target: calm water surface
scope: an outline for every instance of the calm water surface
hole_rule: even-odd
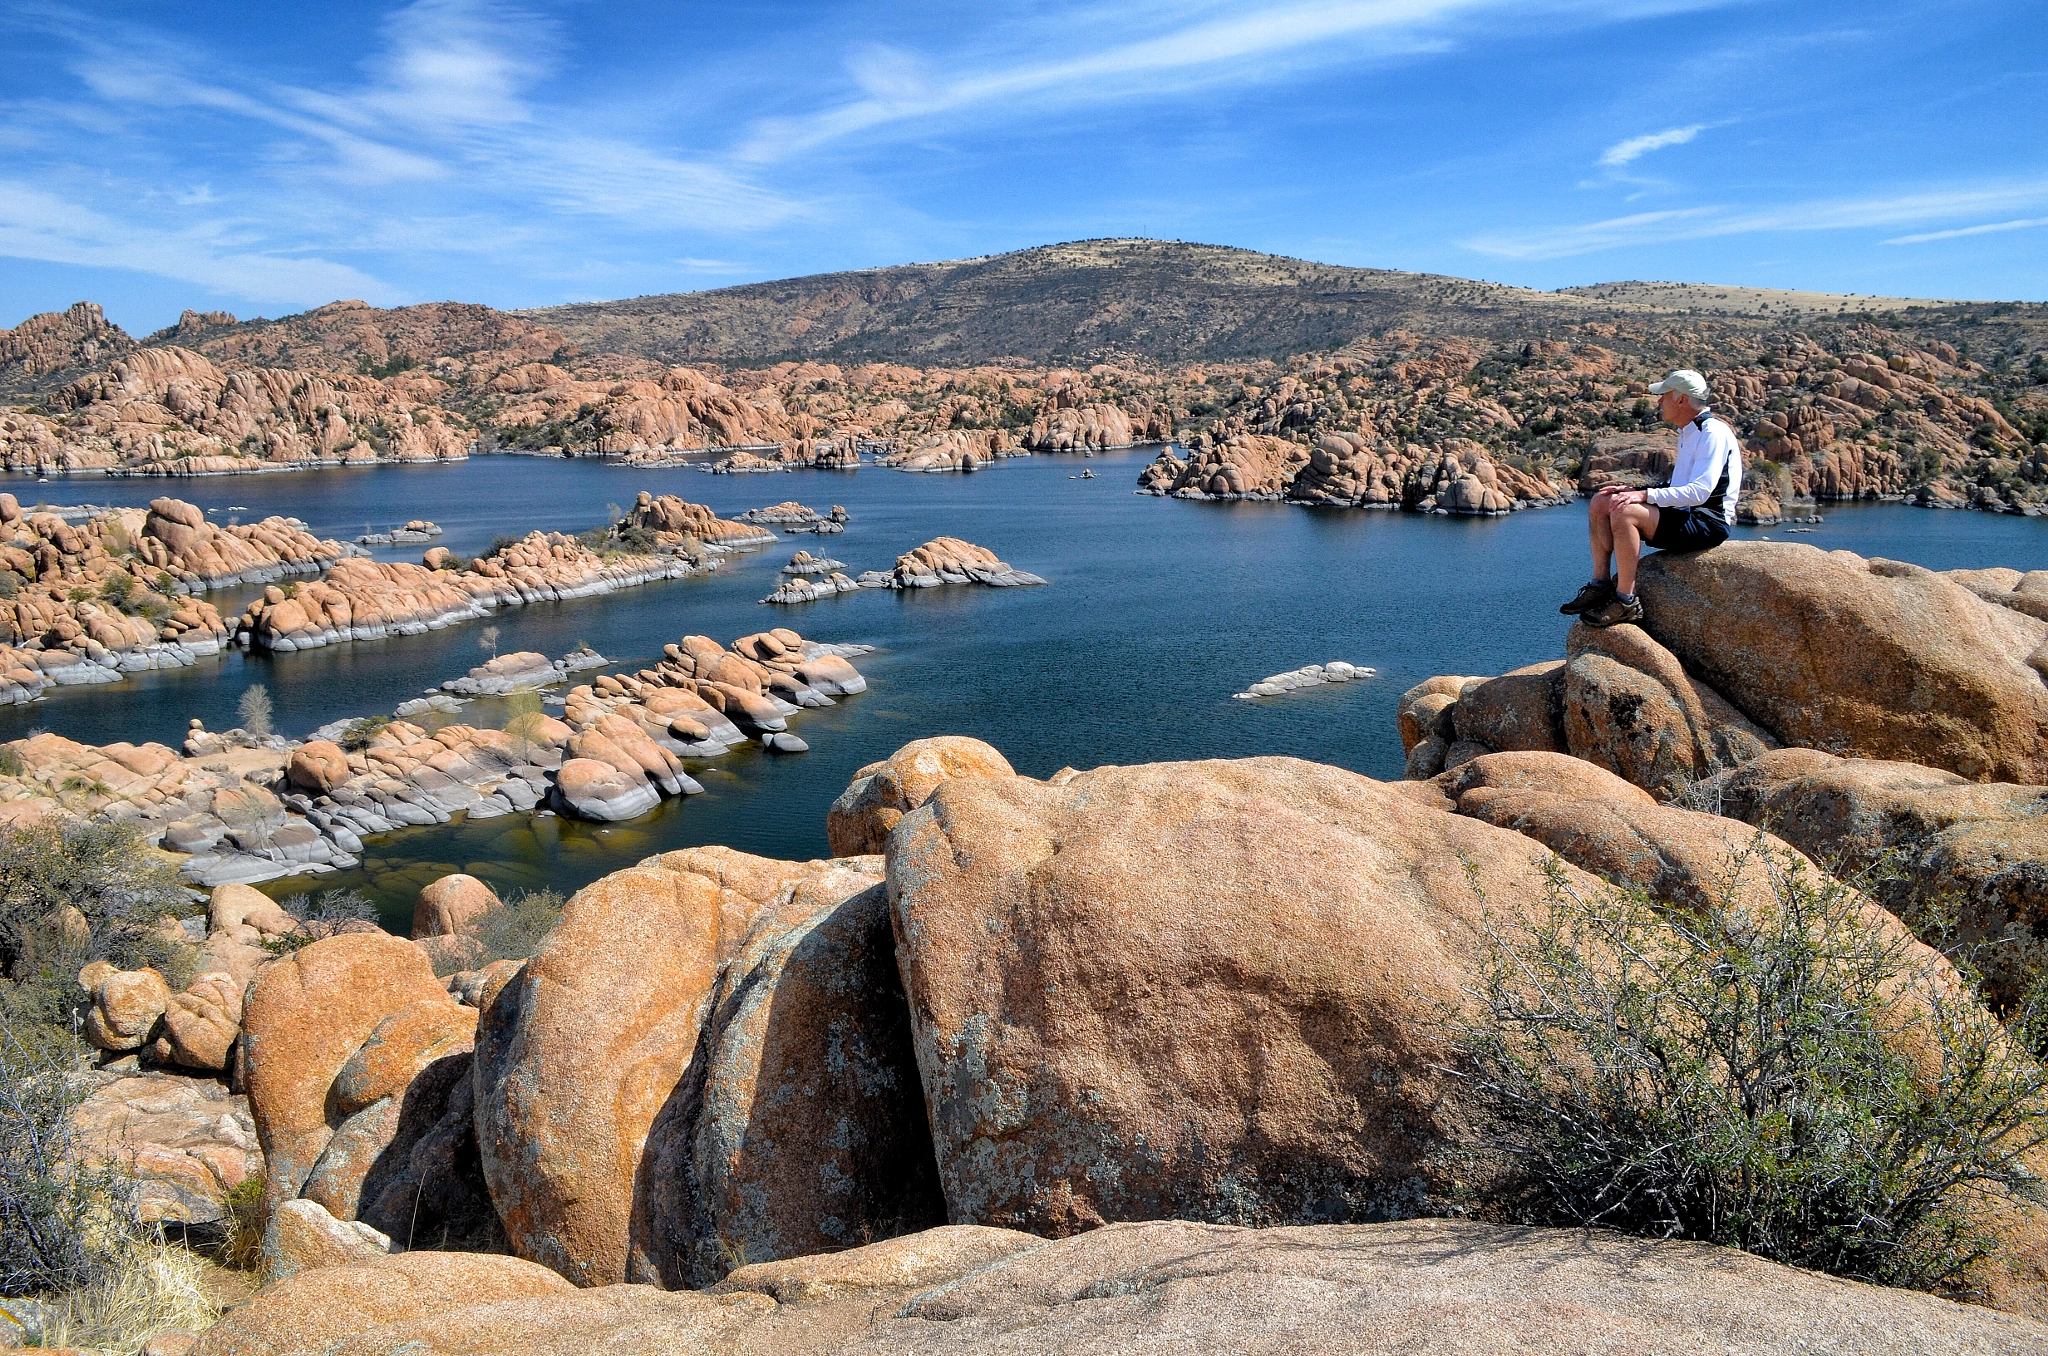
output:
[[[0,739],[46,728],[86,742],[180,740],[191,716],[225,729],[249,684],[269,687],[279,730],[298,735],[339,717],[382,712],[482,660],[477,633],[494,622],[501,650],[563,651],[585,640],[626,668],[654,663],[664,643],[695,632],[723,641],[778,624],[818,639],[880,646],[859,662],[870,691],[792,720],[813,752],[785,758],[746,749],[691,769],[708,791],[626,825],[600,826],[521,816],[397,832],[369,844],[362,868],[317,883],[365,888],[402,927],[421,883],[463,869],[504,888],[550,885],[567,891],[657,851],[712,842],[788,859],[824,855],[824,812],[856,769],[925,734],[970,734],[996,745],[1022,773],[1172,759],[1288,753],[1391,779],[1403,768],[1393,709],[1402,690],[1432,673],[1491,673],[1560,654],[1568,622],[1555,608],[1588,574],[1582,511],[1564,507],[1487,520],[1158,500],[1131,492],[1149,449],[1095,456],[1020,458],[971,475],[809,471],[779,475],[713,476],[690,470],[634,471],[592,462],[493,457],[460,464],[173,481],[4,481],[23,500],[139,505],[166,492],[244,521],[284,512],[338,538],[427,516],[448,530],[436,544],[476,555],[499,533],[588,529],[643,489],[709,503],[722,517],[784,499],[849,508],[848,531],[727,558],[719,572],[574,602],[527,607],[437,633],[277,656],[235,654],[183,671],[147,675],[0,711]],[[1945,567],[2048,568],[2048,520],[1882,506],[1834,507],[1814,533],[1739,532]],[[791,552],[803,547],[866,570],[939,534],[962,536],[1051,581],[1047,588],[864,591],[795,607],[760,606]],[[1377,668],[1378,678],[1256,703],[1231,696],[1269,673],[1338,658]],[[459,719],[496,725],[504,713],[479,702]],[[303,879],[264,887],[280,894],[307,887]],[[239,593],[208,595],[226,613]],[[378,553],[417,560],[419,547]]]

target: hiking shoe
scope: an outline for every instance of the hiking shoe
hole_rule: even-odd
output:
[[[1645,615],[1640,597],[1626,602],[1616,594],[1609,597],[1604,605],[1593,611],[1581,614],[1581,621],[1590,626],[1603,629],[1620,623],[1640,623]]]
[[[1610,579],[1584,584],[1572,600],[1560,606],[1559,611],[1565,615],[1577,616],[1595,610],[1615,595],[1614,582]]]

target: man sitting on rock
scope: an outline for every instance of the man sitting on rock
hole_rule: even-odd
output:
[[[1645,544],[1664,552],[1688,553],[1706,550],[1723,542],[1736,519],[1736,506],[1742,472],[1739,442],[1729,425],[1710,411],[1708,385],[1699,372],[1680,369],[1648,389],[1659,398],[1662,419],[1681,428],[1673,474],[1669,486],[1642,490],[1616,485],[1603,486],[1591,499],[1588,522],[1595,577],[1559,610],[1598,628],[1643,620],[1644,610],[1634,591],[1638,560]]]

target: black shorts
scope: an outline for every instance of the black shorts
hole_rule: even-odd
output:
[[[1654,549],[1676,553],[1692,553],[1707,550],[1727,540],[1728,528],[1724,518],[1702,507],[1681,508],[1660,508],[1658,524],[1646,544]]]

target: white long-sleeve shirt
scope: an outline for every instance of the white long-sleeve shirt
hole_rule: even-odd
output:
[[[1736,524],[1736,505],[1742,477],[1740,445],[1731,428],[1724,420],[1706,411],[1682,427],[1670,486],[1648,490],[1647,502],[1662,509],[1706,505],[1725,468],[1729,481],[1722,507],[1726,521],[1731,528]]]

